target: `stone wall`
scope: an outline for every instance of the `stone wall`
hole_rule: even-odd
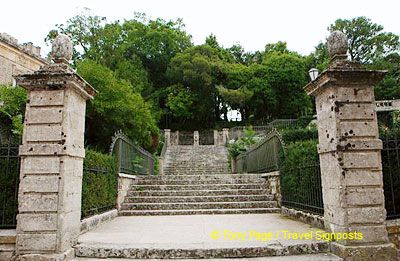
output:
[[[27,43],[20,45],[16,39],[4,33],[0,33],[0,85],[9,85],[13,84],[14,80],[13,75],[29,73],[39,70],[44,65],[48,64],[48,61],[44,59],[40,56],[40,47],[35,46],[31,43]]]
[[[396,245],[397,248],[400,249],[400,219],[397,219],[393,220],[387,220],[386,223],[387,230],[388,232],[389,240]]]
[[[267,183],[267,190],[270,191],[271,194],[274,195],[274,200],[277,200],[278,204],[278,206],[281,206],[281,196],[280,177],[280,172],[278,171],[274,171],[276,172],[272,172],[261,174],[262,179],[263,178],[266,179]]]
[[[124,201],[124,200],[127,195],[128,191],[131,186],[132,185],[136,183],[137,177],[133,175],[123,174],[124,173],[119,173],[118,178],[118,186],[117,205],[117,209],[120,210],[121,206]]]
[[[15,229],[7,229],[5,230],[0,230],[0,260],[11,260],[11,258],[14,254],[15,253],[16,233]]]

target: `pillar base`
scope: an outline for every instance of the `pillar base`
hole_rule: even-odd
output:
[[[20,255],[13,260],[17,261],[67,261],[71,260],[75,257],[75,253],[73,248],[69,249],[63,253],[55,254],[24,254]]]
[[[331,252],[347,261],[347,260],[352,261],[376,261],[380,260],[391,261],[397,261],[398,252],[394,244],[388,243],[387,244],[373,245],[348,246],[343,245],[333,242],[331,244]]]

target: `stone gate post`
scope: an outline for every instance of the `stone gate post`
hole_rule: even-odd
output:
[[[71,69],[68,64],[72,56],[72,44],[66,35],[59,35],[53,43],[52,54],[54,63],[41,69],[35,73],[18,76],[17,83],[28,91],[23,138],[20,148],[21,166],[18,205],[16,254],[18,260],[67,260],[72,258],[74,254],[72,246],[76,243],[80,230],[82,172],[85,152],[84,145],[85,109],[87,100],[92,98],[95,93],[94,89]]]
[[[199,144],[199,131],[194,131],[193,138],[195,147],[196,146],[200,145]]]
[[[222,131],[223,135],[222,140],[223,145],[225,145],[228,140],[229,142],[229,128],[223,128]]]
[[[171,144],[171,130],[169,129],[164,129],[164,134],[165,142],[167,145],[168,146],[172,145]]]
[[[214,144],[215,145],[219,145],[218,140],[218,130],[213,130]]]
[[[385,224],[386,214],[384,202],[381,159],[380,152],[383,143],[379,139],[373,86],[379,82],[384,76],[385,72],[367,70],[357,63],[347,60],[347,38],[342,32],[333,32],[328,39],[328,48],[332,59],[328,69],[305,87],[308,94],[315,96],[318,122],[319,143],[318,150],[321,167],[321,173],[324,207],[324,216],[326,229],[332,232],[338,233],[362,232],[362,239],[356,240],[338,240],[332,243],[332,251],[346,260],[396,260],[396,252],[393,244],[389,243]]]

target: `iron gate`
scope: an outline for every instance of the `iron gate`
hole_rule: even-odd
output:
[[[200,131],[199,134],[199,144],[202,145],[214,145],[214,131],[212,130],[208,130],[204,131]]]
[[[18,156],[19,146],[19,140],[10,138],[6,140],[0,140],[0,228],[16,228],[16,217],[18,209],[18,202],[17,204],[18,196],[19,175],[20,165],[20,157]]]

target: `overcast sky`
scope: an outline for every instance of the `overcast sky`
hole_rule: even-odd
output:
[[[400,35],[399,0],[337,0],[333,1],[315,0],[279,0],[275,1],[265,0],[122,0],[66,0],[62,1],[52,0],[21,0],[19,1],[2,1],[1,6],[2,11],[0,17],[0,32],[5,32],[17,38],[21,43],[30,41],[43,48],[42,57],[49,51],[43,40],[49,31],[58,23],[65,23],[67,19],[81,12],[85,7],[90,8],[93,14],[107,17],[108,21],[132,19],[134,12],[144,12],[152,18],[160,17],[166,19],[183,18],[188,33],[192,35],[195,44],[201,44],[210,33],[216,34],[219,43],[226,47],[239,43],[248,51],[263,50],[266,43],[271,43],[279,41],[286,41],[289,48],[302,54],[309,54],[316,45],[328,36],[327,27],[338,18],[351,18],[359,16],[366,16],[374,22],[383,25],[386,31]]]

